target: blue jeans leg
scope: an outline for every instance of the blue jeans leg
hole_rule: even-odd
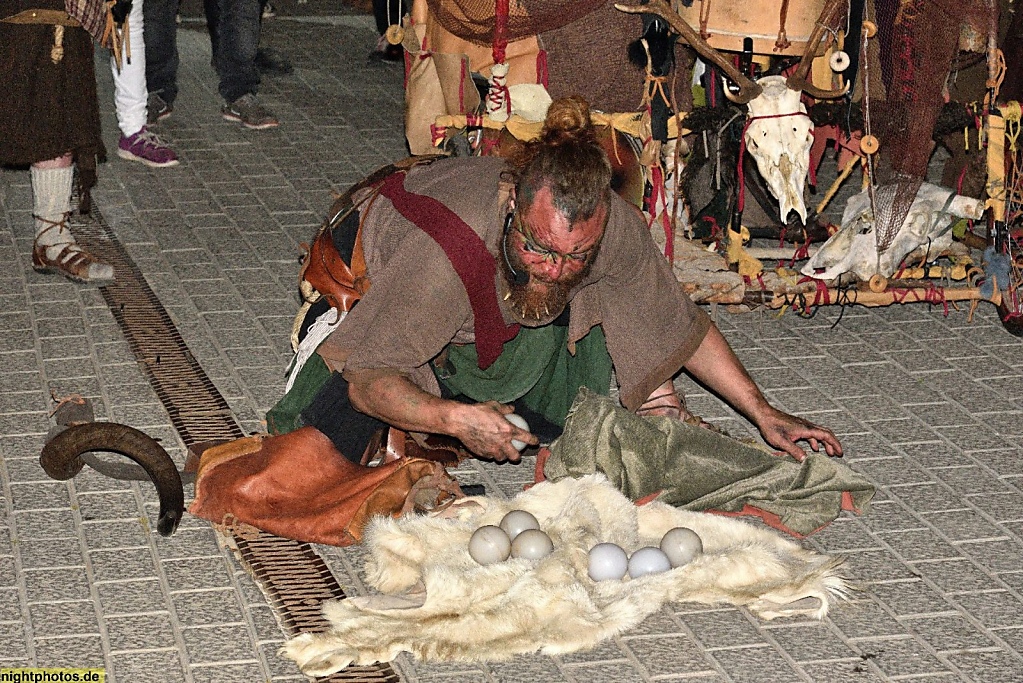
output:
[[[178,91],[177,76],[179,61],[176,40],[177,27],[176,18],[179,0],[146,0],[143,6],[144,29],[143,34],[145,46],[147,88],[149,92],[160,93],[163,100],[170,104],[174,102]]]
[[[257,92],[260,79],[254,63],[260,35],[260,0],[219,0],[218,44],[216,52],[215,63],[220,79],[219,91],[224,100],[229,103],[246,94]]]

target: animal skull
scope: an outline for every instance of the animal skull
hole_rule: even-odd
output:
[[[924,182],[918,190],[908,213],[890,246],[882,254],[878,253],[875,234],[875,222],[868,192],[864,191],[850,198],[845,209],[840,230],[829,239],[801,270],[804,275],[823,280],[831,280],[845,273],[851,273],[864,282],[877,273],[887,278],[895,273],[905,257],[918,248],[923,248],[933,258],[949,247],[952,241],[950,226],[956,218],[979,219],[984,212],[984,203],[980,200],[955,194],[950,190]]]
[[[768,76],[756,81],[763,89],[762,93],[748,103],[749,121],[744,134],[745,145],[772,192],[779,201],[781,222],[786,224],[789,211],[794,210],[800,215],[802,222],[806,223],[806,209],[803,198],[805,180],[809,169],[809,154],[813,139],[813,124],[806,114],[806,109],[800,100],[801,93],[788,87],[785,78],[780,76]]]

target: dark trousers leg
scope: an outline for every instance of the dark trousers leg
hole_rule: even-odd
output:
[[[220,80],[219,89],[220,94],[226,102],[232,102],[245,94],[253,94],[257,92],[260,79],[255,63],[260,34],[260,0],[219,0],[219,17],[216,30],[217,36],[215,63]]]
[[[339,373],[335,372],[319,391],[311,403],[301,414],[301,420],[304,425],[312,426],[327,436],[344,456],[355,463],[359,463],[372,437],[379,431],[388,425],[355,409],[350,403],[347,382]]]
[[[203,4],[207,27],[211,42],[213,56],[214,62],[216,58],[219,35],[219,23],[220,17],[219,0],[204,0]],[[269,0],[260,0],[260,26],[262,22],[262,16]]]
[[[203,4],[207,27],[211,42],[212,53],[214,62],[215,62],[218,49],[220,13],[219,0],[204,0]]]
[[[145,47],[147,88],[149,92],[159,93],[165,102],[172,105],[178,92],[176,79],[179,65],[179,57],[176,44],[178,0],[147,0],[143,7],[144,28],[143,32]]]

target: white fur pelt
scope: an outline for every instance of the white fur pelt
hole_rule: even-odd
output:
[[[551,655],[587,649],[640,623],[669,600],[744,605],[764,619],[795,614],[823,617],[832,601],[845,595],[847,583],[834,572],[843,560],[811,552],[771,531],[725,517],[685,511],[657,502],[637,507],[599,475],[540,483],[510,501],[482,497],[468,498],[438,516],[378,517],[365,534],[370,553],[366,583],[384,594],[325,602],[322,612],[333,627],[324,633],[305,633],[288,641],[281,650],[308,675],[326,676],[351,664],[363,665],[391,660],[405,650],[426,661],[492,661],[538,650]],[[690,527],[702,537],[705,553],[687,566],[633,580],[593,582],[587,575],[589,549],[598,542],[615,542],[630,553],[643,546],[657,546],[664,532],[676,526]],[[470,558],[467,548],[472,531],[485,524],[497,524],[512,508],[530,511],[554,542],[554,552],[537,562],[518,558],[482,567]]]

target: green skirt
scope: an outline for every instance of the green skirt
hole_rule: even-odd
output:
[[[594,327],[576,346],[576,354],[570,354],[567,346],[568,327],[550,325],[539,328],[521,328],[515,338],[506,343],[499,358],[485,370],[479,369],[475,345],[448,345],[447,360],[443,367],[432,366],[439,381],[454,397],[463,396],[477,402],[494,401],[507,404],[520,399],[524,405],[559,427],[563,427],[570,407],[580,387],[584,386],[601,395],[608,395],[610,387],[612,366],[601,327]],[[312,402],[332,374],[318,354],[314,354],[300,371],[292,388],[267,414],[268,431],[273,434],[289,433],[301,426],[299,416]]]

